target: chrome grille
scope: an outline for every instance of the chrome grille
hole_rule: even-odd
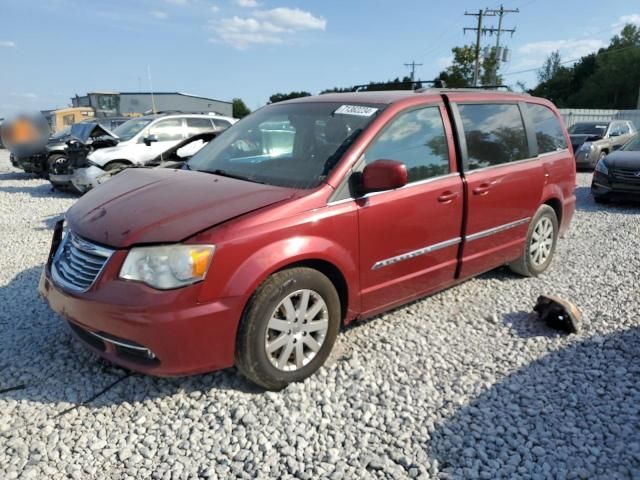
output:
[[[99,275],[113,251],[90,242],[68,232],[60,244],[53,260],[51,269],[53,280],[61,286],[67,289],[79,292],[83,292],[89,289]]]
[[[640,168],[628,169],[619,168],[611,169],[611,173],[614,178],[625,181],[631,183],[635,183],[640,184]]]

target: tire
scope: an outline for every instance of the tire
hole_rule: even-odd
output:
[[[67,163],[67,157],[62,154],[53,154],[48,157],[46,165],[47,171],[46,169],[46,173],[47,179],[51,171],[55,172],[56,164]]]
[[[526,239],[524,250],[520,258],[509,264],[511,270],[521,275],[528,277],[537,276],[543,273],[550,265],[556,247],[558,235],[558,220],[554,210],[549,205],[541,205],[530,223]],[[535,245],[541,243],[537,240],[542,236],[544,245],[543,250],[535,249]]]
[[[609,198],[605,196],[599,195],[597,196],[595,195],[593,196],[595,203],[600,204],[605,204],[609,203]]]
[[[114,161],[109,163],[104,167],[104,171],[111,172],[113,172],[125,169],[125,168],[129,167],[129,164],[125,162]]]
[[[323,365],[334,345],[341,324],[341,308],[339,296],[331,281],[323,274],[314,269],[299,267],[278,272],[266,279],[250,299],[240,324],[237,335],[235,361],[239,371],[252,382],[268,390],[280,390],[290,383],[300,381],[310,376]],[[307,294],[307,313],[314,313],[310,320],[299,313],[304,299]],[[273,348],[269,352],[269,343]]]

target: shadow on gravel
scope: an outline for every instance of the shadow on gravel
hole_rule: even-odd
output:
[[[566,348],[549,354],[519,370],[491,388],[437,427],[428,446],[429,453],[438,460],[439,468],[449,478],[600,478],[605,479],[640,478],[640,328],[633,329],[572,344]]]
[[[0,386],[0,413],[5,402],[26,400],[33,403],[48,404],[69,403],[73,405],[82,404],[91,398],[90,406],[111,405],[165,397],[176,394],[205,395],[211,390],[233,390],[246,393],[263,393],[260,389],[251,384],[233,369],[208,374],[175,378],[160,378],[134,374],[101,392],[119,378],[127,376],[129,372],[103,360],[89,351],[71,335],[64,320],[52,312],[36,292],[43,266],[38,266],[20,272],[6,285],[0,285]]]
[[[503,324],[519,337],[524,339],[528,338],[541,337],[553,338],[566,336],[566,333],[555,330],[546,325],[546,323],[538,319],[537,314],[532,311],[517,311],[503,315],[502,320]]]
[[[11,180],[26,180],[37,179],[38,177],[34,174],[18,171],[12,171],[6,172],[7,171],[0,173],[0,182],[4,180],[8,181]]]
[[[46,197],[67,198],[79,198],[79,196],[72,193],[54,190],[50,184],[43,184],[36,186],[27,186],[23,187],[9,186],[0,186],[0,192],[10,193],[11,194],[20,193],[27,194],[33,197],[40,198]]]
[[[609,211],[618,214],[636,214],[640,213],[640,199],[636,200],[632,198],[610,200],[610,203],[604,204],[600,204],[596,203],[590,191],[590,187],[577,187],[575,192],[576,198],[576,210],[581,211],[593,212],[600,211]]]

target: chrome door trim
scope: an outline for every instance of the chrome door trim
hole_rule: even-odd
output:
[[[471,241],[479,239],[508,230],[529,222],[532,217],[528,217],[521,219],[505,224],[485,230],[469,235],[465,236],[465,241]]]
[[[350,201],[361,200],[386,193],[404,190],[434,182],[440,180],[456,177],[460,177],[460,172],[452,172],[447,174],[432,177],[409,183],[399,188],[368,193],[359,197],[351,197],[334,201],[328,202],[326,206],[331,206]]]
[[[412,251],[393,257],[376,262],[371,268],[372,271],[384,267],[429,253],[451,246],[461,243],[461,237],[457,237],[438,243],[434,244]]]

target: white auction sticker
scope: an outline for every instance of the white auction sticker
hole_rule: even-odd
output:
[[[352,115],[370,117],[378,111],[378,108],[370,107],[366,106],[352,105],[341,105],[333,114]]]

